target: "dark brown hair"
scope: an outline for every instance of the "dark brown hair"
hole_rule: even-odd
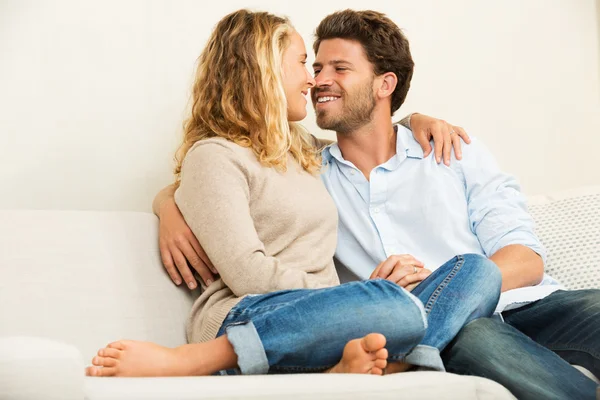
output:
[[[370,10],[358,11],[348,9],[343,11],[339,11],[329,15],[322,20],[316,30],[313,48],[316,55],[322,41],[330,39],[342,39],[358,41],[362,46],[369,61],[374,67],[374,75],[381,75],[388,72],[394,73],[399,79],[391,100],[391,113],[393,114],[405,101],[412,77],[414,65],[411,55],[408,41],[397,25],[382,13]]]

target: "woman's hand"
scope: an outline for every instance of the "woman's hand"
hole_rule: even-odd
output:
[[[413,255],[393,255],[378,265],[371,275],[370,279],[382,278],[395,283],[405,288],[410,291],[415,287],[423,280],[427,278],[432,272],[424,267],[423,263],[412,256]]]
[[[196,280],[190,269],[190,265],[198,273],[207,286],[214,282],[217,272],[198,241],[183,217],[173,198],[164,201],[160,208],[159,217],[160,221],[159,230],[159,243],[162,261],[173,282],[177,285],[182,284],[182,278],[190,289],[194,289],[198,286]]]
[[[429,155],[432,150],[430,142],[433,138],[434,144],[434,152],[437,163],[440,163],[443,155],[444,164],[450,166],[451,151],[453,147],[457,159],[460,160],[462,156],[461,144],[460,137],[468,144],[471,142],[470,138],[463,128],[451,124],[443,120],[437,119],[423,114],[415,113],[410,116],[410,127],[413,133],[415,140],[420,144],[423,149],[425,157]]]

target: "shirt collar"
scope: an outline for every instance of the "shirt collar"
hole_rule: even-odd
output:
[[[413,137],[412,131],[400,125],[394,125],[394,129],[397,135],[396,150],[396,155],[381,166],[387,169],[396,169],[402,161],[408,157],[422,159],[424,155],[423,150],[419,144]],[[334,158],[341,163],[347,164],[349,162],[344,159],[336,141],[322,150],[322,164],[326,165],[331,162]]]

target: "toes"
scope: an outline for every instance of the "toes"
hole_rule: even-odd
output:
[[[374,367],[378,368],[383,370],[387,365],[387,360],[385,359],[376,359],[374,363]]]
[[[126,342],[128,341],[121,340],[119,341],[113,342],[108,345],[107,344],[107,348],[111,348],[119,350],[124,350],[126,345]]]
[[[120,359],[122,352],[123,351],[113,348],[103,348],[98,351],[98,356],[103,357],[110,357],[116,359]]]
[[[383,375],[383,370],[377,367],[373,367],[370,372],[370,374],[377,375]]]
[[[108,357],[101,357],[97,356],[93,358],[92,363],[92,364],[96,366],[109,367],[113,367],[117,366],[118,362],[116,359]]]
[[[384,348],[382,348],[375,352],[375,358],[387,360],[388,356],[388,350]]]
[[[375,352],[385,347],[386,342],[386,338],[382,334],[376,333],[371,333],[366,336],[362,339],[361,344],[364,350],[368,352]]]
[[[116,368],[96,367],[87,367],[86,370],[86,375],[89,376],[97,377],[112,376],[116,375]]]

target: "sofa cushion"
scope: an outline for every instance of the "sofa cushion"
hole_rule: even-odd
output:
[[[529,209],[536,222],[536,232],[547,251],[546,272],[569,289],[577,289],[600,288],[600,186],[594,186],[565,191],[550,195],[538,196],[529,198]]]
[[[23,400],[37,399],[52,400],[81,400],[84,396],[84,363],[79,351],[72,346],[42,338],[24,337],[0,337],[0,399]]]
[[[496,383],[487,379],[436,372],[411,372],[384,376],[345,374],[311,374],[199,377],[171,378],[85,378],[85,391],[87,400],[184,400],[201,399],[205,400],[242,399],[267,400],[271,399],[308,400],[316,399],[329,400],[416,399],[454,399],[458,400],[481,399],[515,399],[508,390]]]
[[[26,211],[0,211],[0,326],[0,336],[41,336],[75,345],[89,362],[98,349],[112,341],[124,338],[153,341],[168,346],[175,346],[185,343],[184,327],[195,293],[175,286],[162,267],[157,240],[158,219],[152,214],[129,212]]]

